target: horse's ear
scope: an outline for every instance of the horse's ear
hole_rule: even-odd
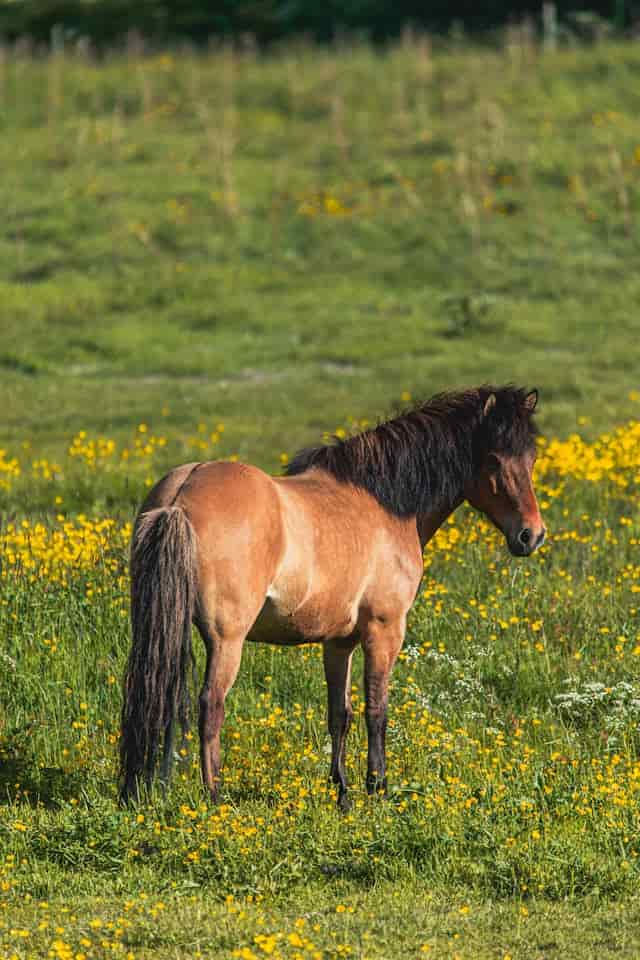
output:
[[[534,388],[533,390],[529,392],[525,398],[524,403],[525,410],[531,415],[535,410],[538,402],[538,390]]]
[[[491,393],[488,397],[485,403],[483,410],[483,415],[485,418],[496,405],[496,398],[495,394]]]

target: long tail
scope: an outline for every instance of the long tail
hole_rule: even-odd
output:
[[[173,722],[176,717],[185,730],[188,726],[189,710],[188,668],[191,660],[191,625],[196,599],[196,534],[188,517],[180,507],[173,506],[150,510],[139,517],[134,533],[131,554],[131,608],[133,640],[124,683],[120,747],[120,787],[122,801],[138,796],[141,774],[149,785],[153,777],[160,740],[165,737],[165,749],[170,740]]]

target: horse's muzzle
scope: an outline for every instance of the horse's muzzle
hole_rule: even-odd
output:
[[[540,531],[536,532],[530,528],[526,527],[520,529],[515,536],[507,538],[508,547],[512,555],[519,557],[525,557],[530,555],[536,551],[544,542],[546,534],[546,530],[543,526]]]

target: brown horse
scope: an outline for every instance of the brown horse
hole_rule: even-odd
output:
[[[423,572],[423,547],[447,517],[464,499],[480,510],[503,532],[512,555],[528,556],[543,542],[545,532],[532,486],[536,431],[532,419],[538,395],[515,387],[484,387],[439,395],[415,409],[356,436],[298,453],[284,477],[272,478],[255,467],[229,462],[191,463],[172,470],[151,490],[136,520],[132,546],[131,577],[133,641],[125,683],[121,743],[121,791],[123,799],[137,795],[140,778],[152,781],[160,741],[164,741],[163,778],[169,774],[174,718],[187,725],[192,622],[196,625],[206,646],[206,672],[198,704],[202,778],[213,800],[217,799],[220,770],[220,739],[225,699],[238,673],[244,639],[280,644],[323,643],[328,699],[328,724],[332,744],[331,777],[338,789],[338,805],[346,807],[345,742],[351,721],[350,680],[352,655],[359,642],[364,651],[368,750],[367,791],[386,790],[385,738],[389,676],[403,642],[407,613],[415,597]]]

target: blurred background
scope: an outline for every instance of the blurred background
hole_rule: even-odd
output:
[[[158,2],[14,0],[0,3],[1,222],[0,227],[0,442],[5,460],[60,456],[80,433],[118,446],[140,429],[164,438],[165,462],[219,455],[242,457],[276,471],[296,448],[337,429],[350,430],[441,390],[482,382],[514,381],[541,389],[540,418],[545,430],[565,435],[577,429],[591,436],[638,413],[638,215],[640,179],[638,4],[624,0],[576,4],[354,2]]]
[[[554,4],[494,0],[480,4],[467,0],[431,0],[427,3],[416,0],[342,0],[322,3],[305,0],[199,0],[141,0],[134,4],[121,0],[4,0],[0,6],[5,22],[3,33],[11,39],[27,34],[39,42],[49,42],[53,31],[61,31],[68,36],[86,37],[101,47],[119,42],[132,29],[151,40],[162,43],[188,41],[201,44],[212,38],[239,38],[263,44],[303,35],[315,41],[329,42],[347,32],[378,42],[394,40],[409,26],[419,30],[440,33],[455,31],[487,32],[524,19],[535,20],[542,16],[542,6],[546,7],[546,18],[560,17],[563,35],[600,36],[632,26],[640,13],[640,5],[634,0],[602,0],[584,4],[563,0]]]

